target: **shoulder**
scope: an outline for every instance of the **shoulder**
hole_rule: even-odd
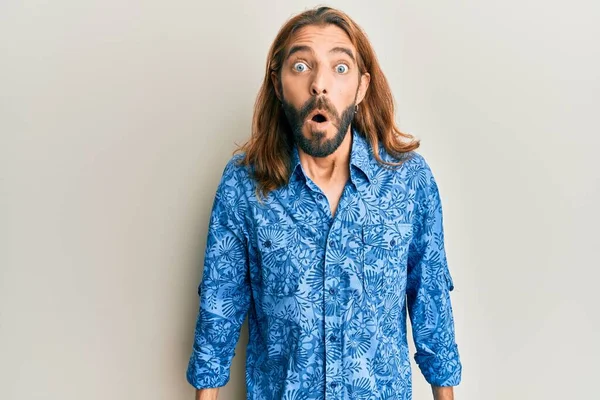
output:
[[[428,176],[432,176],[432,170],[426,158],[421,154],[415,151],[411,151],[406,154],[406,166],[410,168],[411,170],[416,171]]]
[[[414,192],[415,201],[420,204],[420,209],[428,209],[432,207],[436,209],[441,206],[441,200],[438,185],[432,168],[426,158],[422,154],[415,153],[415,155],[408,166],[407,173],[407,178],[408,185]]]
[[[430,196],[432,194],[437,194],[437,186],[433,171],[428,161],[425,156],[415,150],[404,153],[399,157],[390,155],[384,150],[379,154],[382,154],[382,159],[388,162],[401,163],[400,167],[393,171],[395,181],[400,183],[407,190],[413,193],[416,199]]]
[[[402,163],[398,169],[397,167],[397,172],[402,178],[406,179],[415,178],[413,179],[421,178],[412,183],[418,184],[423,182],[422,181],[425,177],[429,178],[433,176],[432,170],[426,158],[421,154],[414,150],[403,153],[399,156],[388,153],[383,146],[380,146],[380,154],[383,161],[393,163]]]
[[[230,158],[225,165],[223,169],[221,180],[223,184],[223,182],[230,182],[234,181],[247,184],[251,181],[250,168],[244,163],[245,155],[244,153],[237,153]]]
[[[223,170],[223,176],[229,177],[231,178],[235,177],[239,175],[243,175],[247,168],[243,163],[245,155],[243,153],[239,153],[232,156],[227,162]]]
[[[228,160],[223,169],[217,191],[217,196],[224,199],[233,206],[245,197],[245,195],[248,190],[253,190],[253,186],[247,166],[243,164],[244,154],[238,154],[234,155]]]

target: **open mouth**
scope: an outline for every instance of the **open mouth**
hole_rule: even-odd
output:
[[[319,123],[327,121],[327,118],[322,114],[315,114],[317,115],[313,116],[312,121]]]
[[[316,110],[318,111],[314,111],[309,118],[309,120],[314,122],[317,123],[323,123],[328,121],[328,118],[325,112]]]

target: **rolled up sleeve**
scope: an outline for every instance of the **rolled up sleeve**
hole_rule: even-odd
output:
[[[235,348],[239,339],[241,326],[246,316],[250,301],[250,293],[246,244],[242,218],[234,210],[233,204],[239,201],[236,191],[237,183],[231,162],[224,172],[215,197],[210,219],[204,262],[203,278],[198,288],[200,304],[195,330],[195,337],[186,375],[188,382],[196,388],[212,388],[224,386],[229,380],[231,363],[234,356]]]
[[[454,320],[450,297],[450,292],[455,288],[449,271],[444,246],[444,240],[442,206],[437,185],[431,170],[423,158],[422,163],[422,176],[415,188],[416,192],[414,228],[414,237],[409,247],[407,293],[407,306],[412,327],[413,337],[416,349],[415,360],[427,382],[436,386],[456,386],[461,382],[462,367],[455,338]]]

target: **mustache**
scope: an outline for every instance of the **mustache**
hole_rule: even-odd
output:
[[[301,121],[304,121],[308,116],[308,115],[316,109],[320,109],[326,111],[334,120],[339,122],[340,119],[336,109],[329,101],[326,97],[322,96],[317,97],[312,97],[302,106],[298,112],[298,117],[299,115]]]

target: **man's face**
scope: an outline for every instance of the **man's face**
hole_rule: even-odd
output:
[[[354,116],[356,104],[360,103],[364,97],[369,81],[369,74],[361,75],[356,62],[357,53],[349,38],[343,30],[334,25],[307,26],[295,33],[291,39],[280,75],[273,74],[272,78],[297,144],[306,153],[314,157],[325,157],[333,153],[340,145],[350,129],[350,124]]]

